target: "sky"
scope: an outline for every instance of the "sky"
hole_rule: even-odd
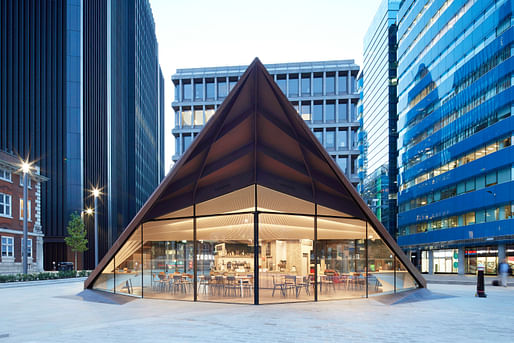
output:
[[[353,59],[358,65],[362,64],[363,39],[381,0],[253,0],[150,0],[155,21],[157,38],[159,46],[159,60],[165,80],[166,103],[165,110],[165,165],[169,167],[172,163],[171,158],[175,149],[172,131],[174,124],[174,113],[171,105],[174,95],[174,88],[170,78],[178,68],[188,68],[239,65],[248,65],[257,56],[264,64],[347,59]]]

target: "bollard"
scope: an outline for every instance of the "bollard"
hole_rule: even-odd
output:
[[[477,297],[487,297],[486,293],[485,292],[484,273],[484,266],[481,264],[479,264],[477,270],[477,291],[475,295]]]

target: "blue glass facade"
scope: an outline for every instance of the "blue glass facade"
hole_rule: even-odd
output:
[[[510,0],[469,0],[439,1],[433,0],[427,5],[422,1],[404,1],[398,13],[398,111],[399,145],[398,242],[405,250],[410,251],[423,272],[475,273],[477,264],[485,263],[487,273],[495,273],[498,260],[509,254],[509,244],[513,244],[514,228],[514,151],[512,146],[514,123],[512,112],[514,103],[513,76],[513,14],[514,2]],[[480,260],[480,250],[489,252],[486,260]],[[446,263],[448,257],[452,261],[451,268]]]
[[[352,59],[339,61],[304,62],[298,63],[270,64],[266,65],[267,70],[273,75],[275,81],[332,157],[355,186],[358,182],[358,139],[357,132],[360,125],[357,119],[357,103],[359,96],[357,92],[356,79],[359,69]],[[175,90],[175,97],[172,106],[175,112],[175,126],[172,132],[175,138],[175,152],[172,158],[175,163],[179,159],[234,86],[247,67],[243,66],[179,69],[172,77]]]
[[[397,77],[396,54],[396,15],[400,4],[400,0],[383,0],[379,7],[367,32],[364,39],[364,45],[361,112],[362,130],[360,134],[363,147],[367,152],[361,155],[361,194],[375,214],[392,236],[396,237],[396,223],[397,163],[397,121],[396,94]]]

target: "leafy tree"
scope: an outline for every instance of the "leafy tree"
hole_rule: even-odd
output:
[[[70,215],[70,219],[68,223],[67,230],[69,236],[65,237],[65,242],[71,249],[75,254],[75,271],[77,268],[77,252],[83,252],[88,250],[87,245],[88,241],[86,237],[87,232],[86,232],[84,223],[81,217],[75,212]]]

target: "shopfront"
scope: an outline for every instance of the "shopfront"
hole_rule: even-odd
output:
[[[485,274],[490,275],[497,275],[498,259],[498,247],[485,247],[481,247],[465,248],[465,273],[470,274],[476,274],[477,266],[483,265],[485,269]]]

